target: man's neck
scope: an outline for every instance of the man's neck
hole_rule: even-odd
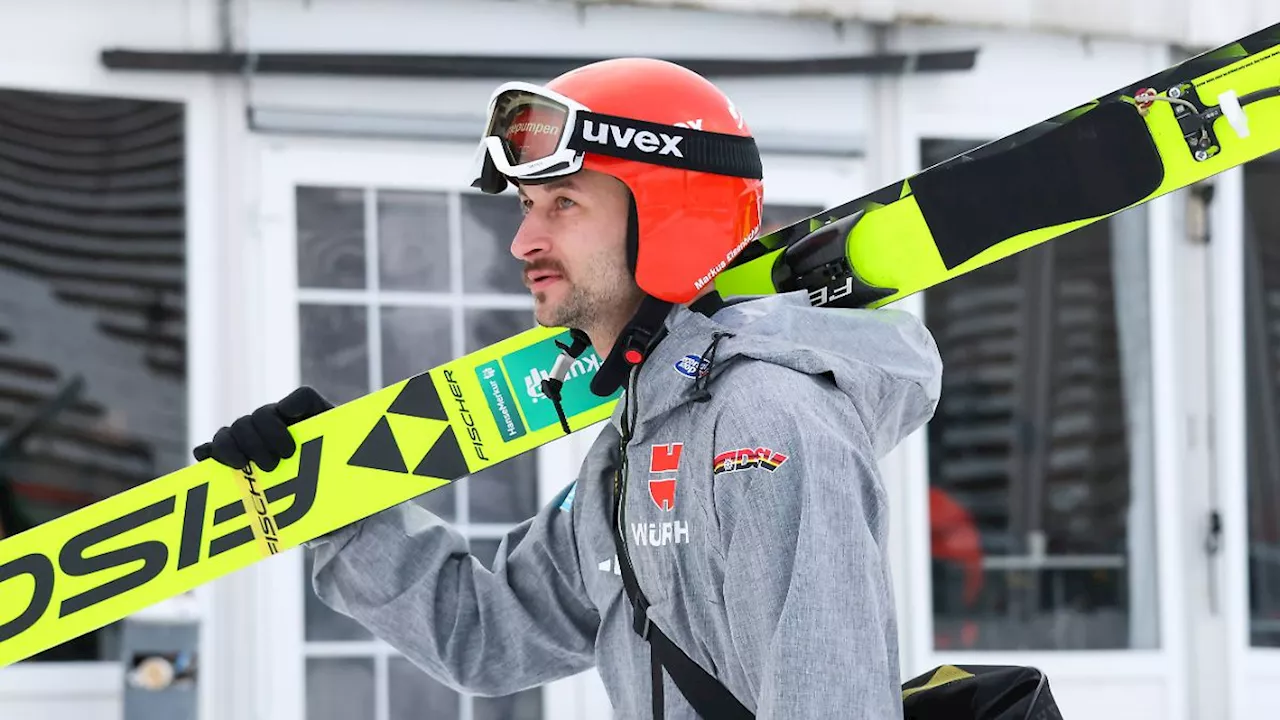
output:
[[[594,327],[585,331],[590,339],[594,350],[602,360],[608,357],[617,341],[620,334],[631,317],[611,322],[601,323]]]
[[[591,341],[593,349],[601,359],[607,358],[612,351],[622,331],[631,320],[639,309],[641,305],[637,304],[630,312],[621,317],[611,318],[590,329],[585,330]],[[682,305],[687,308],[691,308],[696,305],[715,289],[714,284],[706,287],[689,302]],[[715,306],[714,301],[706,301],[713,307],[709,308],[714,312]]]

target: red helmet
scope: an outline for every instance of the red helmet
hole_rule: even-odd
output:
[[[596,62],[565,73],[543,86],[508,82],[492,94],[487,129],[478,155],[479,167],[474,186],[491,193],[501,192],[509,180],[536,183],[587,169],[609,174],[626,184],[632,194],[633,210],[629,255],[637,284],[644,292],[665,302],[687,303],[759,235],[763,200],[762,168],[758,150],[746,124],[729,98],[705,78],[679,65],[654,59],[624,58]]]

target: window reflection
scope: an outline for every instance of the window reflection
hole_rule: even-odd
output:
[[[1280,410],[1280,249],[1274,239],[1280,236],[1280,208],[1275,199],[1280,196],[1280,155],[1272,155],[1243,167],[1245,192],[1245,324],[1247,375],[1247,488],[1250,639],[1254,647],[1280,647]]]

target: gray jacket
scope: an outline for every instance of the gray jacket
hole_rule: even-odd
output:
[[[877,460],[931,417],[939,397],[941,364],[933,339],[917,318],[897,310],[856,311],[812,308],[802,292],[748,299],[720,309],[711,319],[680,306],[666,319],[669,333],[638,372],[628,400],[636,417],[627,451],[625,546],[656,625],[762,720],[801,718],[897,718],[902,716],[897,631],[887,545],[889,512]],[[468,553],[467,540],[449,525],[412,502],[398,506],[308,543],[315,553],[314,588],[324,603],[360,622],[434,677],[457,691],[501,696],[597,667],[619,719],[651,717],[649,646],[633,630],[610,531],[612,486],[619,455],[621,401],[571,484],[502,540],[490,572]],[[665,717],[677,720],[697,717],[668,676],[664,681]],[[715,344],[713,363],[702,359],[716,332],[732,333]],[[711,399],[694,400],[703,385]]]

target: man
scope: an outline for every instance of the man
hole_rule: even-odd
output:
[[[901,718],[896,622],[886,544],[889,510],[876,461],[932,415],[939,393],[941,366],[933,340],[917,320],[901,312],[812,309],[805,292],[720,301],[713,278],[758,234],[763,194],[760,159],[746,124],[731,102],[711,83],[678,65],[624,58],[581,67],[541,87],[512,82],[494,93],[475,186],[489,193],[514,183],[525,215],[511,246],[533,296],[537,323],[571,328],[604,359],[591,387],[604,396],[625,385],[622,403],[589,452],[574,483],[504,538],[490,571],[469,555],[466,538],[416,504],[406,503],[308,543],[315,554],[314,589],[325,603],[360,622],[438,680],[462,692],[502,696],[597,667],[619,718],[697,718],[692,701],[709,717],[804,718]],[[314,390],[303,388],[223,429],[195,453],[237,467],[252,461],[268,470],[295,450],[286,426],[330,407]]]

